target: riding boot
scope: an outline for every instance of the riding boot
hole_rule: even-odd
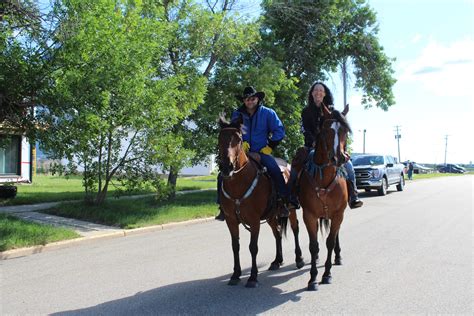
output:
[[[349,194],[350,199],[349,203],[349,207],[352,209],[360,207],[363,205],[363,201],[358,198],[358,192],[357,192],[355,183],[353,181],[347,180],[346,183],[347,183],[347,187]]]
[[[299,209],[300,207],[299,202],[297,196],[297,187],[296,189],[297,174],[296,170],[292,169],[290,175],[290,177],[288,183],[288,190],[290,193],[289,202],[287,206],[290,209]]]
[[[225,215],[221,207],[219,205],[219,213],[216,217],[215,215],[215,220],[222,221],[226,220],[225,219]]]

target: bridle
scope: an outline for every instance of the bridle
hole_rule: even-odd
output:
[[[239,155],[235,155],[232,160],[229,159],[232,166],[232,169],[229,174],[230,175],[222,176],[225,179],[231,178],[234,174],[238,173],[244,169],[248,163],[248,161],[242,166],[239,169],[235,170],[237,163],[238,158],[239,160]],[[243,142],[241,130],[239,128],[231,127],[226,127],[221,129],[221,134],[223,130],[224,131],[235,131],[239,138],[239,145],[241,148]]]
[[[316,164],[314,155],[316,155],[314,150],[308,159],[308,160],[306,169],[310,180],[318,198],[323,203],[323,209],[326,213],[326,217],[328,217],[328,207],[326,201],[327,196],[336,186],[338,177],[342,175],[343,171],[341,166],[342,162],[337,161],[336,157],[336,153],[340,145],[339,142],[339,135],[340,123],[334,119],[329,119],[322,124],[331,124],[330,126],[335,132],[333,148],[328,148],[327,139],[327,129],[323,128],[316,141],[315,150],[318,148],[318,141],[322,141],[322,146],[326,153],[327,162],[320,164]],[[330,184],[324,187],[320,187],[316,182],[314,178],[317,172],[319,173],[319,178],[323,180],[323,170],[328,167],[336,167],[336,172]],[[335,123],[337,128],[332,128]],[[329,121],[331,123],[325,123]]]
[[[233,197],[225,190],[224,183],[226,181],[222,181],[221,187],[221,191],[226,199],[233,201],[235,206],[235,211],[237,218],[242,225],[250,232],[250,226],[244,222],[240,215],[240,206],[242,201],[250,197],[254,191],[258,184],[260,177],[265,173],[266,169],[262,169],[256,168],[257,170],[256,174],[250,185],[245,192],[242,197],[238,198]],[[230,171],[229,175],[227,176],[222,175],[223,180],[230,179],[236,174],[242,171],[248,166],[250,166],[250,159],[248,158],[246,162],[237,170],[234,170],[236,165],[237,165],[238,155],[235,155],[235,159],[231,163],[234,169]],[[242,134],[240,129],[231,127],[221,128],[221,132],[227,130],[231,130],[236,131],[240,138],[239,142],[240,142],[239,146],[242,146]],[[265,221],[261,222],[264,223]]]

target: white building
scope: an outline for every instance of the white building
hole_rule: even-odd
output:
[[[33,150],[31,145],[25,136],[19,135],[0,133],[0,183],[12,182],[17,183],[22,182],[31,183],[32,179],[32,172]]]

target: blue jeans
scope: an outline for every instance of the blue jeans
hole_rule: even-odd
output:
[[[350,160],[344,164],[344,166],[347,172],[347,176],[348,180],[352,182],[354,186],[354,189],[357,190],[356,183],[355,174],[352,162]]]
[[[275,182],[278,194],[281,197],[287,199],[289,198],[289,190],[285,183],[285,181],[279,166],[276,162],[275,158],[271,155],[266,155],[261,153],[260,156],[262,165],[265,166],[273,181]]]

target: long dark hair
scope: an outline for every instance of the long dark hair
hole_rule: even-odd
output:
[[[325,96],[323,99],[323,103],[328,107],[333,106],[334,104],[334,99],[332,93],[328,87],[323,83],[319,81],[317,81],[313,83],[308,92],[308,106],[316,106],[316,105],[313,98],[312,93],[316,85],[319,84],[323,86],[325,90]]]

